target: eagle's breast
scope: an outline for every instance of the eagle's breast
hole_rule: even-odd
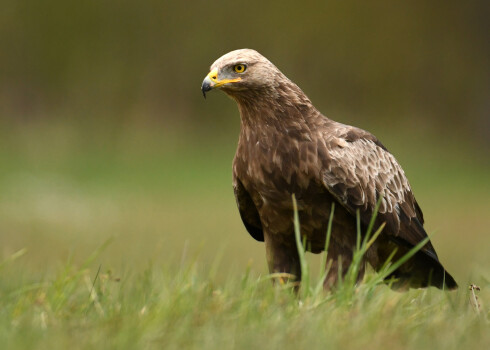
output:
[[[330,195],[323,185],[320,178],[320,167],[318,163],[318,145],[312,140],[299,140],[291,137],[291,135],[274,129],[265,127],[261,130],[249,130],[242,128],[237,150],[233,164],[233,171],[250,195],[259,213],[262,224],[267,231],[272,234],[289,236],[293,234],[293,220],[292,193],[296,196],[298,203],[302,234],[311,237],[317,236],[316,231],[324,229],[331,203],[328,199]],[[318,242],[319,247],[324,242]]]

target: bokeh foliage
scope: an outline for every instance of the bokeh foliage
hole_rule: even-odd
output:
[[[145,123],[151,120],[162,120],[166,123],[198,123],[211,128],[216,122],[230,127],[227,116],[236,114],[232,103],[217,114],[204,107],[199,91],[199,85],[210,64],[222,54],[233,49],[247,47],[259,50],[302,87],[323,112],[357,124],[369,116],[369,123],[404,120],[408,124],[429,124],[442,132],[457,131],[485,142],[488,136],[490,47],[488,43],[488,4],[485,0],[458,1],[397,1],[381,0],[365,2],[353,1],[253,1],[244,2],[199,0],[190,2],[145,0],[141,1],[94,1],[69,2],[58,0],[37,1],[21,0],[4,0],[0,13],[0,119],[52,118],[61,114],[64,118],[103,119],[115,124],[127,121]]]

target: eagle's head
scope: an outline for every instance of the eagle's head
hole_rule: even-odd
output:
[[[241,49],[227,53],[215,61],[211,66],[209,74],[204,79],[201,89],[205,98],[207,92],[213,89],[218,88],[233,97],[237,97],[248,92],[258,92],[273,89],[280,84],[280,81],[287,78],[267,59],[256,51],[249,49]]]

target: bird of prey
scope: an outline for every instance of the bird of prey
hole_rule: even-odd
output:
[[[379,199],[380,201],[375,227],[385,224],[384,229],[365,255],[359,279],[363,278],[364,266],[368,263],[375,269],[379,269],[396,248],[394,259],[399,258],[427,237],[422,211],[416,201],[406,175],[395,158],[374,135],[364,130],[334,121],[321,114],[302,90],[265,57],[250,48],[228,52],[214,62],[202,84],[202,93],[218,88],[235,100],[238,106],[241,121],[238,146],[233,162],[233,187],[241,218],[247,230],[254,239],[265,242],[267,263],[271,273],[280,272],[294,275],[299,282],[301,278],[300,261],[295,239],[293,215],[292,193],[296,196],[301,235],[306,238],[306,248],[315,254],[324,250],[330,212],[335,204],[330,243],[326,254],[330,268],[324,283],[326,290],[334,287],[340,275],[345,275],[352,259],[357,237],[356,213],[359,212],[361,228],[365,233]],[[390,277],[395,279],[400,287],[417,288],[431,286],[449,289],[457,288],[455,280],[443,267],[429,240],[412,258],[398,268]]]

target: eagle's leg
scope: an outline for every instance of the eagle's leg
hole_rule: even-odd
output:
[[[329,249],[328,253],[328,257],[326,262],[326,266],[329,270],[324,283],[324,289],[329,290],[334,289],[337,285],[339,278],[345,279],[345,277],[352,263],[352,252],[345,254],[339,254],[333,249]],[[359,282],[363,279],[365,271],[365,263],[364,261],[360,264],[357,278],[357,282]]]
[[[275,273],[284,274],[284,276],[279,276],[273,281],[277,281],[282,284],[291,281],[299,284],[301,280],[301,271],[299,255],[295,244],[288,244],[284,241],[284,237],[277,237],[274,235],[264,234],[266,250],[266,255],[269,271],[271,274]]]

